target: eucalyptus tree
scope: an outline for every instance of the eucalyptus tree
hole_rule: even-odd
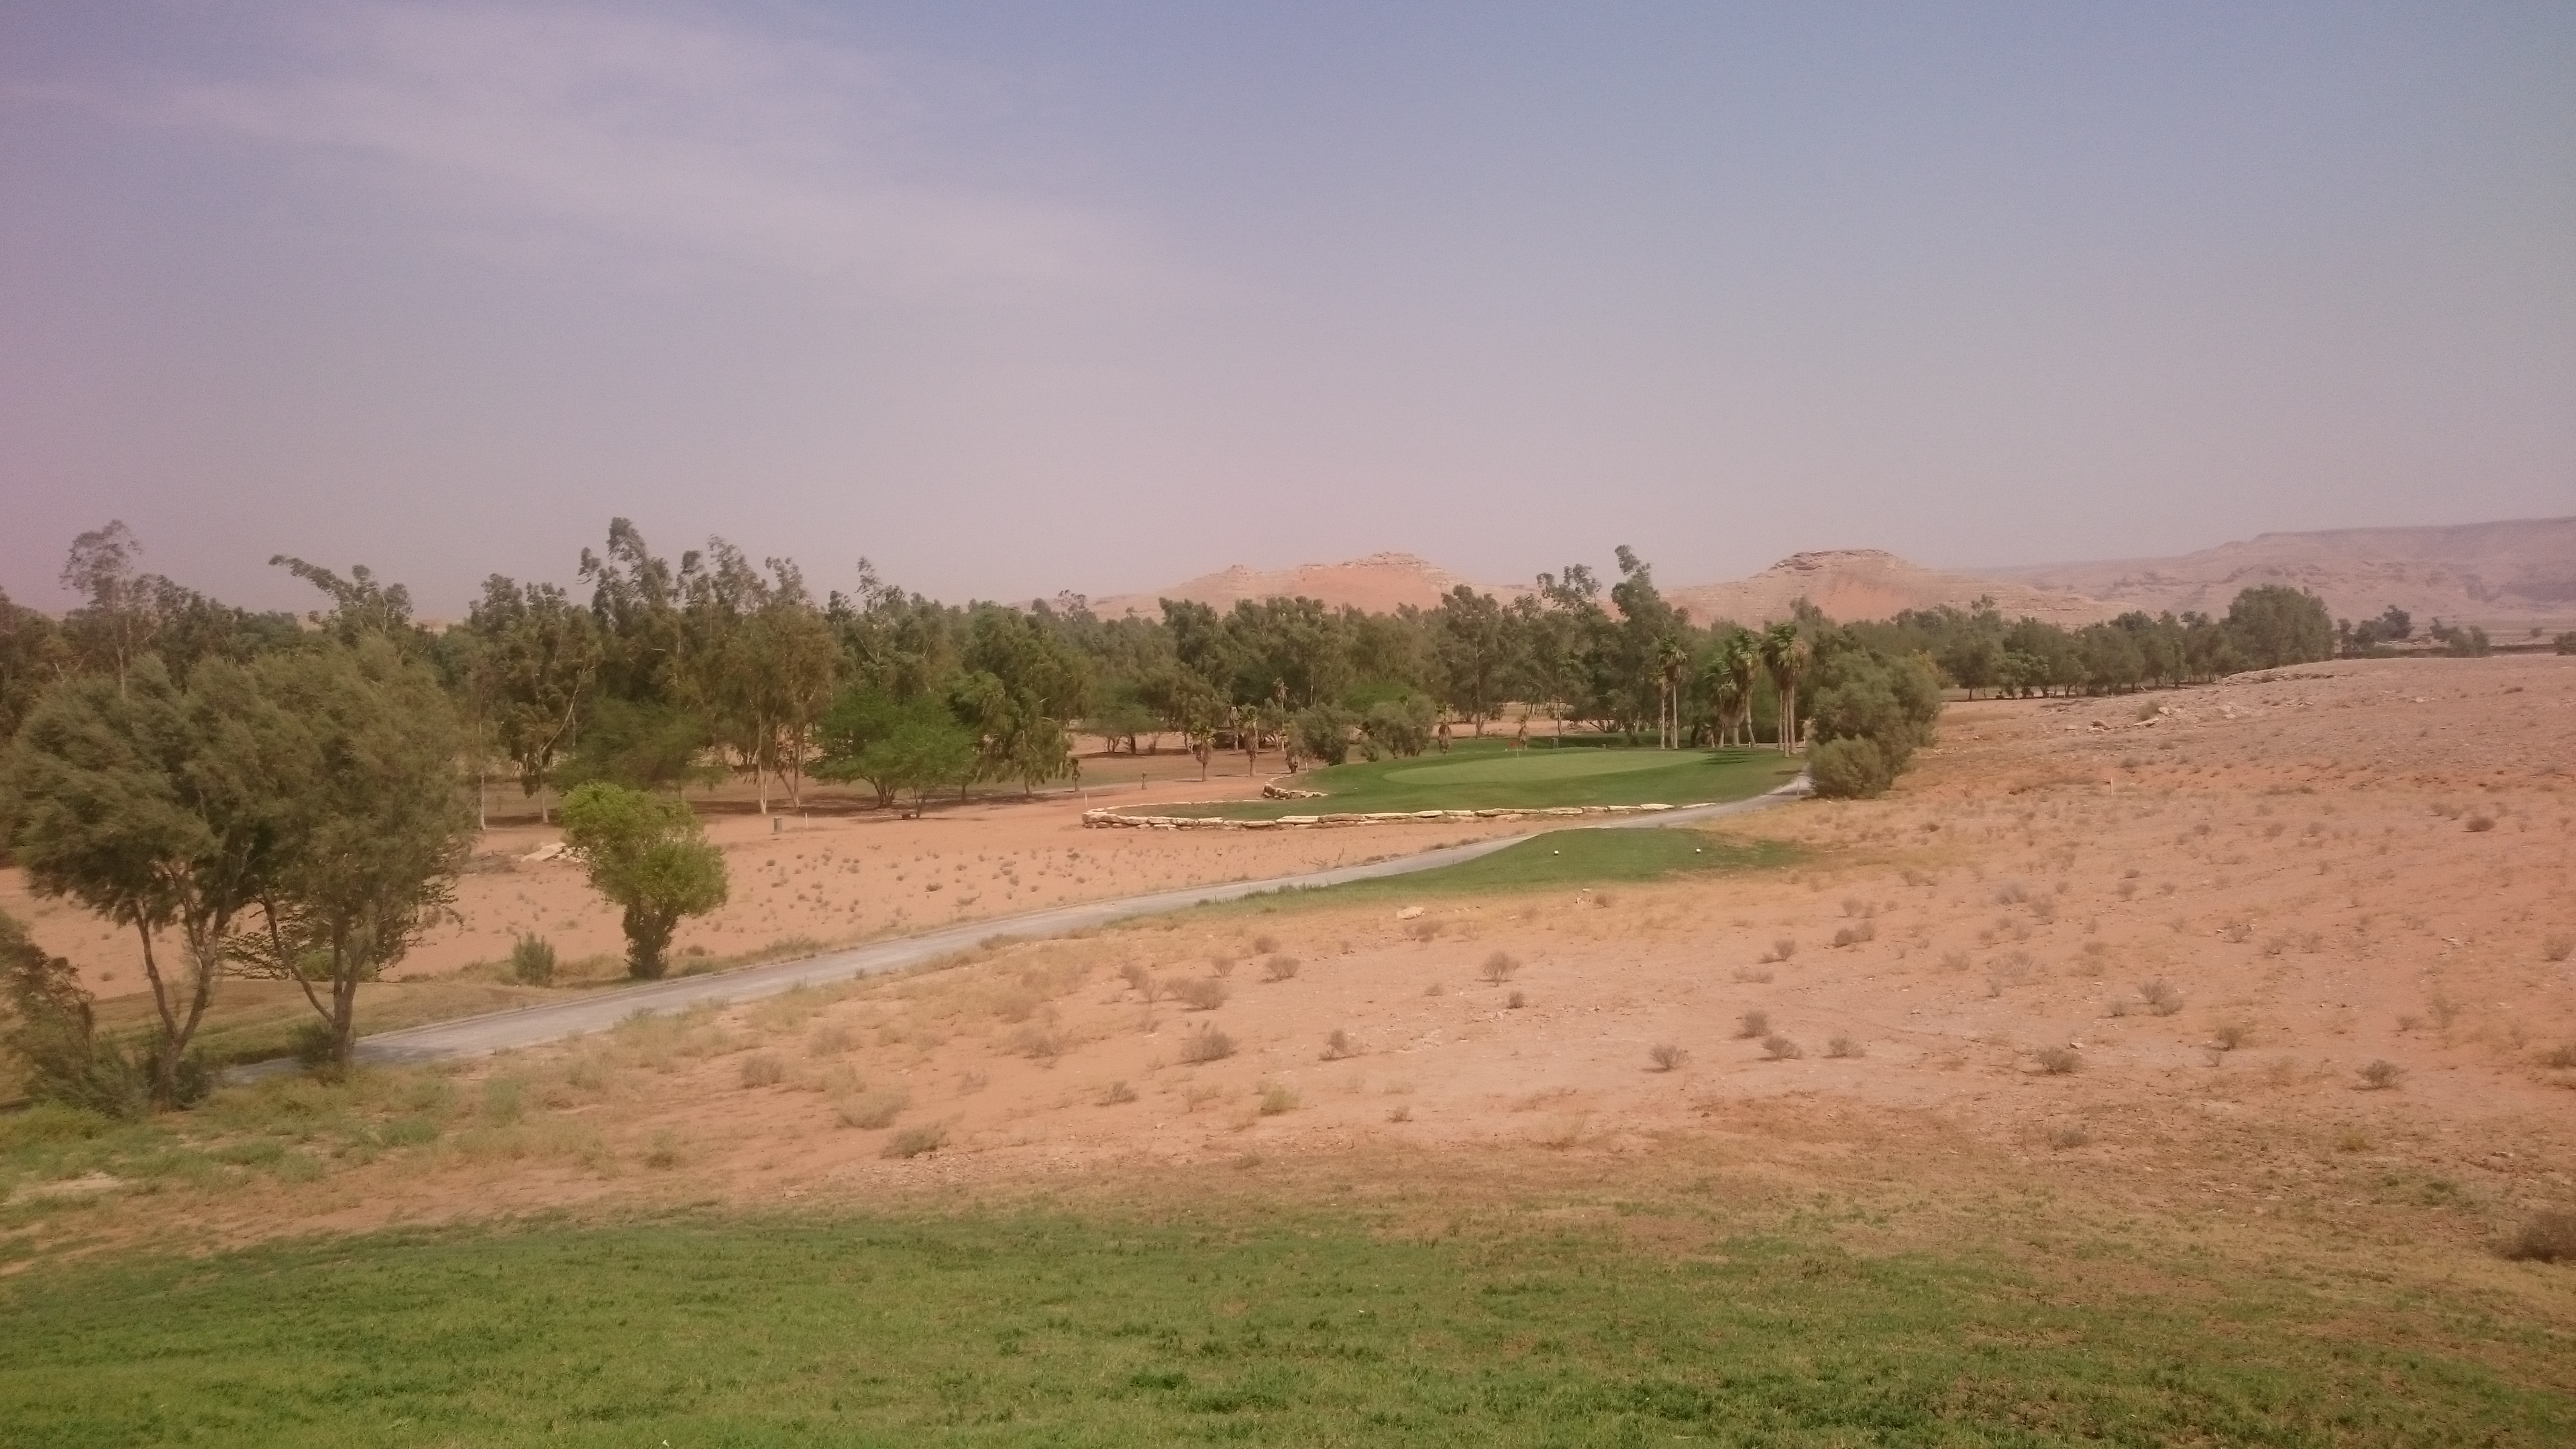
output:
[[[1469,719],[1480,737],[1485,722],[1501,704],[1512,670],[1511,637],[1504,608],[1489,594],[1481,594],[1461,583],[1444,596],[1430,616],[1441,679],[1440,702]]]
[[[608,651],[596,614],[580,609],[563,589],[551,584],[522,585],[497,573],[486,579],[482,598],[470,606],[464,632],[470,637],[469,694],[486,722],[494,744],[513,766],[524,794],[539,800],[541,820],[548,816],[542,792],[557,761],[573,741],[583,716],[594,708]]]

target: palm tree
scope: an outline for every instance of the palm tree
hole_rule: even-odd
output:
[[[1721,749],[1729,744],[1741,695],[1725,654],[1721,652],[1708,663],[1702,674],[1702,685],[1710,702],[1714,744]]]
[[[1679,639],[1668,633],[1657,639],[1656,652],[1662,696],[1662,708],[1659,717],[1659,735],[1663,749],[1679,748],[1679,722],[1680,682],[1689,656]]]
[[[1755,683],[1761,662],[1758,637],[1748,631],[1738,628],[1731,630],[1721,649],[1720,658],[1733,697],[1730,723],[1734,725],[1748,747],[1752,744],[1750,718]]]
[[[1810,647],[1795,623],[1781,622],[1771,626],[1761,638],[1761,658],[1772,678],[1780,698],[1778,736],[1783,753],[1794,754],[1798,750],[1796,700],[1797,685],[1811,658]]]

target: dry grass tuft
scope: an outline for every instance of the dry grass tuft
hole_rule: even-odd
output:
[[[1346,1030],[1337,1028],[1327,1036],[1321,1059],[1328,1061],[1337,1061],[1359,1055],[1359,1048]]]
[[[1171,985],[1172,993],[1186,1008],[1197,1011],[1209,1011],[1223,1005],[1230,995],[1230,989],[1224,978],[1190,978]]]
[[[1506,951],[1497,950],[1489,955],[1482,965],[1480,974],[1490,983],[1499,985],[1512,979],[1520,968],[1520,962]]]
[[[787,1073],[785,1063],[770,1053],[757,1053],[743,1058],[739,1070],[741,1085],[746,1088],[756,1088],[776,1086],[785,1081]]]
[[[1769,1033],[1769,1019],[1766,1012],[1757,1009],[1744,1012],[1739,1019],[1735,1034],[1738,1039],[1757,1039]]]
[[[1292,979],[1297,975],[1301,965],[1299,958],[1282,954],[1275,954],[1265,958],[1264,973],[1265,980],[1275,983]]]
[[[1257,1105],[1258,1115],[1267,1116],[1280,1115],[1293,1110],[1301,1104],[1299,1094],[1292,1088],[1283,1083],[1266,1083],[1260,1090]]]
[[[1774,1033],[1765,1038],[1762,1045],[1767,1059],[1776,1061],[1801,1059],[1804,1054],[1803,1049],[1794,1041],[1781,1034]]]
[[[2576,941],[2565,935],[2553,935],[2545,940],[2542,945],[2542,954],[2545,961],[2552,963],[2564,962],[2568,959],[2572,951],[2576,951]]]
[[[1129,1104],[1137,1100],[1137,1093],[1124,1079],[1114,1081],[1104,1088],[1099,1099],[1100,1105],[1107,1106]]]
[[[1229,1035],[1211,1025],[1205,1025],[1188,1034],[1184,1039],[1179,1054],[1183,1063],[1198,1064],[1220,1060],[1233,1055],[1236,1046]]]
[[[2502,1256],[2515,1261],[2576,1262],[2576,1212],[2561,1210],[2544,1210],[2530,1215],[2499,1248]]]
[[[1828,1058],[1843,1059],[1858,1058],[1865,1055],[1863,1044],[1849,1034],[1836,1034],[1829,1039],[1825,1053]]]
[[[1685,1064],[1688,1059],[1688,1052],[1677,1045],[1662,1044],[1652,1047],[1648,1054],[1652,1069],[1659,1072],[1670,1072]]]
[[[1730,973],[1735,982],[1749,984],[1768,984],[1775,980],[1775,973],[1766,968],[1756,967],[1737,967]]]
[[[2253,1029],[2249,1024],[2239,1021],[2221,1022],[2213,1031],[2212,1043],[2215,1049],[2221,1052],[2234,1051],[2248,1044],[2253,1037]]]
[[[928,1124],[905,1129],[888,1140],[882,1155],[891,1159],[905,1160],[936,1151],[947,1144],[947,1132],[944,1126],[937,1124]]]
[[[2185,1001],[2181,992],[2162,979],[2158,978],[2141,984],[2138,989],[2140,998],[2155,1015],[2170,1016],[2180,1011]]]
[[[2385,1090],[2394,1088],[2401,1082],[2405,1069],[2384,1059],[2376,1059],[2359,1069],[2359,1075],[2364,1090]]]
[[[865,1130],[877,1130],[891,1125],[908,1103],[908,1095],[899,1089],[876,1089],[856,1094],[834,1104],[835,1119],[841,1127]]]
[[[2035,1062],[2043,1074],[2056,1075],[2072,1074],[2081,1068],[2081,1057],[2073,1048],[2064,1046],[2051,1046],[2039,1049],[2033,1054]]]

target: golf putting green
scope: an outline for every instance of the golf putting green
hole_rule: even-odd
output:
[[[1517,783],[1611,775],[1715,761],[1717,757],[1709,751],[1673,751],[1652,749],[1616,750],[1589,748],[1569,751],[1533,750],[1525,753],[1395,769],[1384,775],[1387,782],[1420,787]]]

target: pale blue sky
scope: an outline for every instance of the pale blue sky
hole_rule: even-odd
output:
[[[268,555],[369,563],[452,615],[486,572],[560,578],[620,513],[673,553],[715,532],[840,584],[862,553],[906,585],[957,598],[1146,588],[1236,561],[1271,566],[1402,547],[1495,582],[1636,544],[1672,583],[1740,575],[1798,548],[1877,545],[1945,566],[2177,552],[2264,530],[2576,513],[2576,5],[669,5],[18,4],[0,13],[0,587],[42,605],[71,534],[122,516],[171,575],[245,602],[301,603]]]

